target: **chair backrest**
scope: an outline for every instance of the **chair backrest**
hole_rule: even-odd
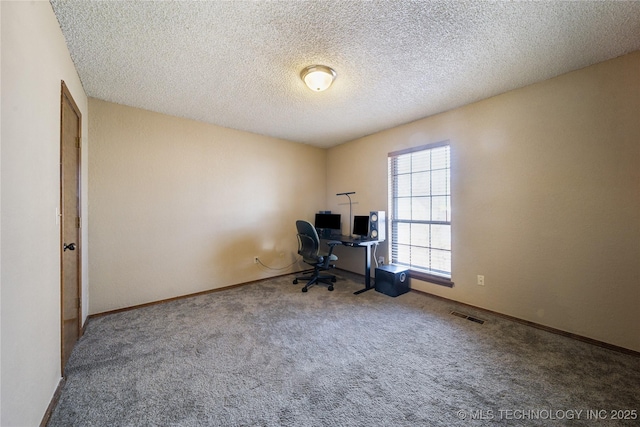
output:
[[[306,262],[318,262],[320,257],[319,255],[320,239],[314,226],[310,222],[302,220],[297,220],[296,222],[297,234],[299,243],[298,254],[300,254]]]

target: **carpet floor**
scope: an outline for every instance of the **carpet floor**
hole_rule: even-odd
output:
[[[222,291],[92,318],[68,362],[66,383],[48,425],[57,426],[483,426],[487,425],[586,426],[640,425],[640,359],[541,330],[451,302],[412,292],[392,298],[372,290],[356,296],[353,292],[363,287],[360,277],[338,271],[340,276],[333,293],[319,285],[304,293],[285,276]],[[451,315],[452,309],[485,320],[484,325]]]

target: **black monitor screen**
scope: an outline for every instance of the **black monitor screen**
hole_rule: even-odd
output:
[[[364,236],[368,236],[369,230],[369,216],[354,216],[353,231],[354,235]]]
[[[323,214],[317,213],[315,216],[315,228],[320,229],[326,229],[341,230],[341,214]]]

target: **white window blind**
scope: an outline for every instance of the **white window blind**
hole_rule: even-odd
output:
[[[425,273],[447,278],[451,278],[451,202],[450,179],[450,148],[448,142],[418,147],[389,154],[389,178],[390,198],[389,202],[391,237],[391,261],[396,264],[408,266],[413,271]]]

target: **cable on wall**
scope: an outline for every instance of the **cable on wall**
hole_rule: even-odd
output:
[[[258,264],[265,268],[270,269],[268,270],[280,271],[288,269],[292,267],[301,261],[301,256],[299,259],[288,265],[284,267],[271,267],[265,264],[258,258],[256,258]]]

